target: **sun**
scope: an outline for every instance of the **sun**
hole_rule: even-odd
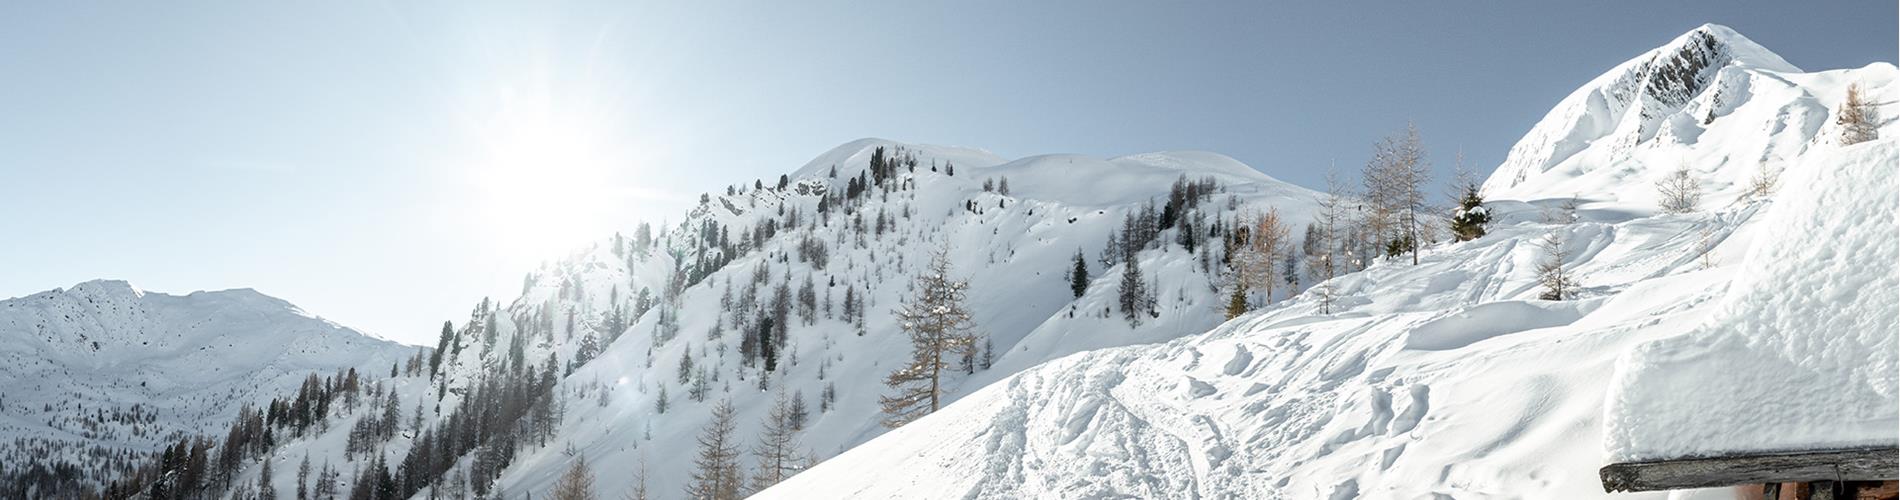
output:
[[[612,205],[615,166],[621,162],[604,137],[604,126],[583,114],[567,113],[545,96],[505,98],[492,117],[484,122],[480,135],[482,147],[474,169],[482,199],[482,224],[495,229],[494,243],[509,258],[549,259],[596,236],[607,208]]]

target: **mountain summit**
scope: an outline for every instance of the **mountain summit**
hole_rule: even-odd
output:
[[[1775,168],[1805,150],[1829,117],[1828,107],[1836,103],[1839,83],[1804,81],[1802,71],[1769,50],[1725,26],[1706,24],[1610,69],[1564,98],[1512,148],[1484,187],[1493,196],[1523,198],[1576,196],[1587,199],[1609,200],[1626,197],[1625,183],[1648,183],[1686,164],[1705,180],[1725,184],[1741,180],[1765,162]],[[1684,155],[1690,148],[1723,152],[1718,156]],[[1716,142],[1715,147],[1695,148],[1699,142]],[[1889,77],[1871,73],[1873,79],[1883,82]],[[1626,201],[1649,203],[1640,197]]]

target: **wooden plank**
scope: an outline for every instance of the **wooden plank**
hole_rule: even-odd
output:
[[[1606,492],[1631,491],[1647,491],[1723,487],[1774,482],[1849,481],[1879,481],[1900,479],[1900,448],[1874,448],[1767,454],[1610,464],[1600,469],[1599,476]]]

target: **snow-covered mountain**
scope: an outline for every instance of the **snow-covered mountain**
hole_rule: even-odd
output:
[[[221,433],[243,404],[260,405],[293,390],[309,375],[347,369],[387,372],[393,364],[409,359],[418,349],[374,337],[318,318],[284,301],[247,289],[172,295],[141,290],[124,281],[97,280],[0,302],[0,408],[0,461],[19,471],[34,463],[65,462],[103,468],[110,457],[140,457],[184,436]]]
[[[435,377],[400,377],[390,382],[403,410],[419,408],[426,427],[444,432],[465,414],[486,412],[493,383],[549,371],[559,374],[557,423],[484,441],[511,450],[506,458],[476,458],[473,450],[436,469],[460,481],[444,491],[473,491],[477,476],[507,496],[544,492],[575,457],[585,457],[599,472],[598,491],[619,492],[633,486],[636,463],[647,462],[647,486],[664,498],[678,496],[690,475],[689,455],[717,400],[730,400],[738,411],[739,439],[749,443],[777,392],[798,399],[811,414],[799,436],[813,460],[822,460],[884,433],[878,398],[889,393],[882,378],[910,357],[911,345],[891,317],[933,251],[947,248],[956,275],[971,282],[970,304],[985,352],[946,379],[950,401],[1027,367],[1084,350],[1156,342],[1205,331],[1222,321],[1224,241],[1241,215],[1277,209],[1296,233],[1318,208],[1319,193],[1274,179],[1231,158],[1207,152],[1163,152],[1108,159],[1074,155],[1033,156],[1009,162],[981,150],[865,139],[838,146],[779,179],[750,180],[705,197],[678,222],[656,228],[642,225],[543,266],[524,277],[522,295],[506,303],[485,302],[454,326]],[[365,465],[366,456],[345,454],[342,436],[375,412],[345,412],[317,435],[287,440],[271,452],[279,492],[294,487],[290,472],[305,454],[345,467]],[[1156,306],[1133,326],[1116,305],[1123,266],[1118,251],[1104,251],[1111,235],[1145,223],[1153,241],[1137,242],[1140,269]],[[791,303],[777,370],[768,374],[742,353],[747,332],[758,329],[781,288]],[[391,470],[412,451],[418,436],[406,433],[379,446]],[[1092,283],[1080,299],[1072,295],[1068,274],[1077,251],[1086,256]],[[257,466],[233,478],[239,485],[256,481]],[[809,313],[800,306],[809,287]],[[1273,298],[1291,295],[1283,285]]]
[[[1814,259],[1815,265],[1776,264],[1773,268],[1837,269],[1823,240],[1791,245],[1779,226],[1836,217],[1893,217],[1893,182],[1858,182],[1900,163],[1900,127],[1887,120],[1875,142],[1842,146],[1833,120],[1849,83],[1859,83],[1885,117],[1900,110],[1895,66],[1881,62],[1864,68],[1805,73],[1726,27],[1706,25],[1606,72],[1566,98],[1524,137],[1485,185],[1495,223],[1490,233],[1473,241],[1432,245],[1418,264],[1387,262],[1329,282],[1334,310],[1322,314],[1314,292],[1236,319],[1207,332],[1160,343],[1093,350],[1031,367],[974,392],[944,410],[847,451],[763,493],[762,498],[888,498],[1586,498],[1606,496],[1597,481],[1606,442],[1625,449],[1629,435],[1605,436],[1605,394],[1622,355],[1645,342],[1707,328],[1724,297],[1760,297],[1779,283],[1750,277],[1767,259]],[[1574,300],[1540,301],[1539,265],[1546,236],[1570,249],[1561,262],[1580,287]],[[1704,193],[1698,211],[1658,215],[1655,181],[1686,165]],[[1858,410],[1854,429],[1895,429],[1900,417],[1891,406]],[[1791,182],[1829,183],[1752,195],[1756,172]],[[1900,326],[1889,306],[1854,323],[1888,335]],[[1900,241],[1892,223],[1858,224],[1886,234],[1855,236],[1870,241]],[[1896,374],[1860,371],[1868,387],[1890,391]],[[1834,200],[1885,199],[1883,205],[1821,210]],[[1893,275],[1893,261],[1858,261],[1869,274]],[[1779,292],[1850,294],[1851,285]],[[1566,223],[1561,201],[1575,197],[1575,222]],[[1873,196],[1836,196],[1843,190],[1886,190]],[[1776,308],[1816,315],[1826,307]],[[1853,174],[1818,175],[1833,169],[1853,169]]]
[[[641,482],[655,498],[681,497],[716,402],[732,402],[741,450],[757,442],[769,405],[783,395],[806,409],[797,436],[816,467],[764,493],[769,497],[1218,497],[1280,492],[1292,497],[1586,497],[1594,494],[1605,385],[1619,356],[1633,345],[1687,331],[1726,293],[1758,282],[1734,280],[1757,241],[1779,237],[1759,221],[1784,206],[1774,195],[1751,195],[1758,174],[1803,173],[1847,162],[1892,164],[1893,139],[1842,148],[1831,120],[1848,82],[1859,82],[1890,117],[1900,94],[1893,65],[1805,74],[1729,29],[1710,24],[1609,71],[1566,99],[1527,134],[1487,184],[1492,233],[1467,243],[1427,243],[1420,264],[1383,262],[1327,282],[1328,312],[1302,259],[1290,259],[1298,282],[1252,296],[1260,310],[1225,323],[1227,243],[1245,216],[1276,209],[1297,235],[1320,211],[1322,194],[1282,182],[1218,153],[1160,152],[1112,159],[1053,154],[1010,160],[976,149],[865,139],[842,145],[775,179],[746,180],[710,194],[674,222],[635,226],[531,271],[515,299],[483,302],[447,328],[427,369],[373,377],[354,390],[327,384],[314,400],[353,390],[371,403],[329,410],[319,425],[255,439],[211,476],[208,491],[269,485],[281,493],[297,488],[299,461],[351,474],[330,484],[373,487],[377,497],[545,494],[576,458],[592,465],[597,493],[617,497]],[[947,376],[948,408],[893,431],[880,425],[885,376],[907,361],[912,347],[890,312],[908,298],[931,253],[941,250],[969,287],[969,304],[983,349]],[[1572,301],[1541,301],[1537,270],[1547,236],[1571,249],[1562,262],[1581,284]],[[1653,182],[1686,165],[1704,193],[1701,211],[1657,216]],[[1128,319],[1119,304],[1124,276],[1139,276],[1153,307]],[[1067,278],[1079,252],[1090,277],[1078,298]],[[760,359],[761,341],[781,342],[772,371]],[[157,465],[135,489],[176,475]],[[1552,217],[1574,198],[1576,222]]]
[[[1600,75],[1562,100],[1511,149],[1484,187],[1493,198],[1531,201],[1572,196],[1603,202],[1640,213],[1654,213],[1656,190],[1646,188],[1679,168],[1689,168],[1703,184],[1708,196],[1724,204],[1748,188],[1749,181],[1758,171],[1780,172],[1812,148],[1833,145],[1839,136],[1830,111],[1842,101],[1847,83],[1857,82],[1880,89],[1891,79],[1887,65],[1877,64],[1866,68],[1805,73],[1737,32],[1721,25],[1703,25]]]

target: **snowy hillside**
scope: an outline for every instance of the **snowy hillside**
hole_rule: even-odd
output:
[[[1276,209],[1296,234],[1318,208],[1319,193],[1281,182],[1223,155],[1201,152],[1164,152],[1109,159],[1072,155],[1035,156],[1008,162],[979,150],[865,139],[842,145],[780,179],[750,180],[706,197],[680,221],[655,228],[644,224],[537,269],[524,278],[522,295],[505,304],[486,302],[452,325],[435,378],[392,380],[403,413],[419,402],[424,432],[404,432],[378,446],[392,473],[420,443],[436,454],[421,465],[451,484],[397,486],[396,491],[544,492],[576,456],[599,470],[598,491],[623,492],[634,485],[636,464],[647,462],[647,486],[661,498],[675,497],[686,484],[697,437],[716,402],[729,399],[737,409],[739,440],[754,444],[757,426],[779,393],[795,399],[809,414],[799,435],[808,458],[821,461],[886,432],[877,398],[889,392],[882,379],[910,356],[911,344],[892,318],[931,252],[947,247],[956,276],[967,280],[982,350],[947,377],[947,398],[953,401],[1018,370],[1084,350],[1162,341],[1205,331],[1223,319],[1225,240],[1241,217]],[[367,418],[351,412],[318,434],[285,441],[269,453],[280,492],[294,484],[290,472],[306,453],[344,468],[374,465],[363,454],[339,454],[345,435]],[[1131,324],[1118,306],[1123,250],[1106,250],[1112,236],[1133,250],[1154,307]],[[558,374],[548,417],[491,395],[540,387],[539,373]],[[765,372],[750,341],[775,325],[783,326],[776,370]],[[439,437],[472,424],[488,430],[491,411],[522,420],[446,445]],[[1068,275],[1078,251],[1085,256],[1091,279],[1081,298],[1073,296]],[[1284,285],[1271,296],[1253,295],[1261,303],[1291,295]],[[247,484],[259,471],[253,466],[233,480]]]
[[[1893,141],[1900,127],[1886,121],[1878,142],[1842,147],[1834,121],[1848,84],[1858,82],[1885,117],[1900,111],[1892,64],[1805,74],[1727,28],[1710,24],[1614,68],[1565,99],[1529,132],[1485,185],[1495,225],[1481,239],[1430,246],[1418,265],[1392,260],[1331,281],[1332,311],[1322,313],[1317,292],[1229,321],[1210,331],[1158,344],[1100,349],[1050,361],[990,384],[937,413],[844,453],[763,493],[764,498],[1170,498],[1283,496],[1290,498],[1603,498],[1596,470],[1605,463],[1606,437],[1605,400],[1620,359],[1635,346],[1709,326],[1728,297],[1759,297],[1782,284],[1756,278],[1758,248],[1771,248],[1793,268],[1831,269],[1825,241],[1790,242],[1786,225],[1825,226],[1820,219],[1839,217],[1818,200],[1892,200],[1891,183],[1843,183],[1819,170],[1900,164]],[[1688,213],[1659,214],[1655,183],[1686,164],[1703,197]],[[1554,256],[1575,283],[1567,301],[1546,301],[1539,267]],[[1876,365],[1849,375],[1858,385],[1890,398],[1895,374]],[[1893,443],[1890,405],[1855,417],[1856,426],[1887,431],[1858,438]],[[1752,179],[1762,168],[1790,182],[1836,181],[1756,192]],[[1900,327],[1887,309],[1850,326],[1884,336]],[[1780,338],[1744,328],[1745,342],[1799,350],[1808,337]],[[1816,324],[1823,310],[1794,301],[1789,325]],[[1894,275],[1892,259],[1855,260],[1865,274]],[[1886,234],[1856,236],[1893,244],[1891,223],[1876,223]],[[1839,190],[1888,190],[1842,197]]]
[[[105,467],[109,457],[141,456],[188,435],[219,433],[244,404],[260,405],[297,387],[307,375],[348,369],[383,371],[415,354],[416,348],[376,338],[318,318],[286,302],[248,289],[202,292],[178,296],[140,290],[123,281],[100,280],[0,302],[0,428],[0,461],[19,471],[35,463],[67,462]]]

